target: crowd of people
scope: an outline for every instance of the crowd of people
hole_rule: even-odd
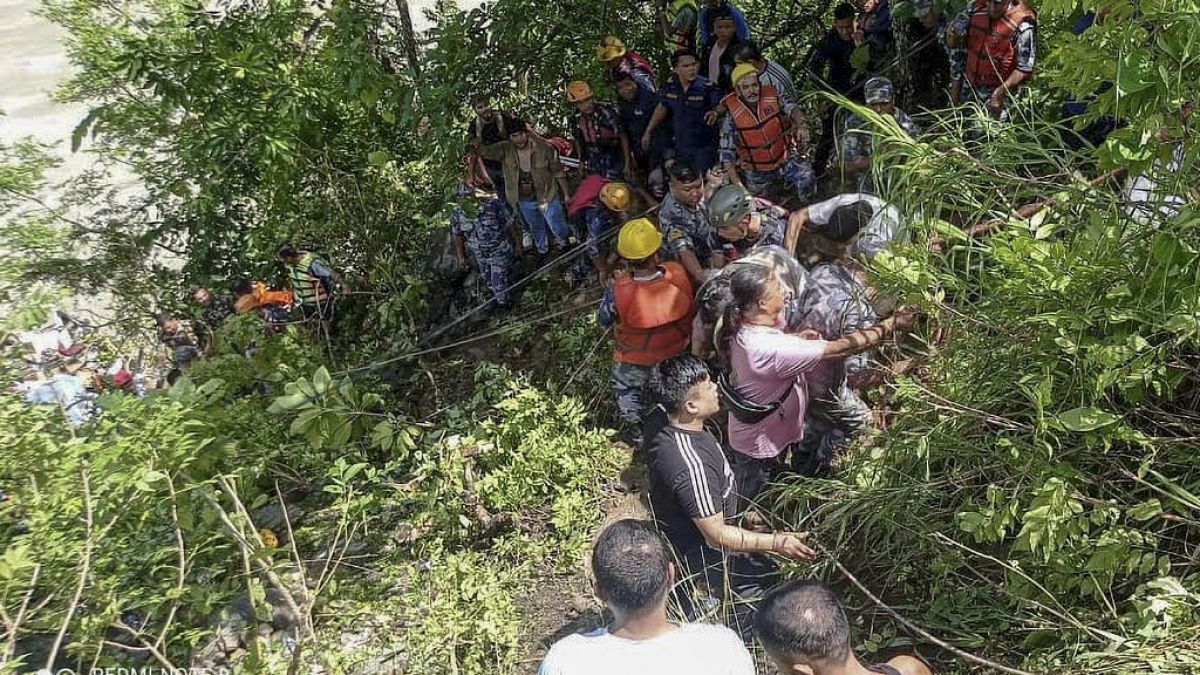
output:
[[[767,484],[788,473],[816,477],[829,471],[848,442],[873,423],[871,391],[913,363],[878,348],[915,328],[917,313],[873,290],[866,262],[909,238],[910,215],[885,199],[874,118],[824,102],[808,120],[800,95],[821,92],[845,96],[915,139],[922,129],[897,103],[897,90],[886,71],[898,58],[890,0],[857,0],[836,5],[829,29],[810,50],[797,79],[754,42],[754,19],[729,0],[660,1],[659,20],[670,56],[667,75],[615,35],[603,38],[596,54],[615,100],[601,100],[592,81],[566,83],[564,97],[574,113],[562,138],[544,133],[483,97],[476,101],[452,229],[459,262],[476,266],[498,310],[512,307],[513,261],[533,245],[532,255],[566,254],[577,240],[586,257],[571,270],[574,282],[593,274],[604,289],[597,317],[614,339],[611,379],[623,438],[650,465],[653,523],[619,522],[601,534],[592,559],[598,594],[615,616],[608,628],[566,638],[552,648],[541,667],[544,675],[620,672],[754,673],[745,645],[757,637],[782,672],[928,674],[928,666],[909,656],[866,668],[853,655],[845,615],[829,588],[812,581],[780,585],[777,558],[806,562],[818,556],[803,533],[770,530],[759,511]],[[929,36],[950,77],[945,90],[918,92],[917,99],[966,108],[967,117],[1004,125],[1036,66],[1037,12],[1031,0],[968,0],[959,12],[943,13],[947,2],[912,0],[913,28]],[[735,632],[697,623],[674,624],[666,618],[668,602],[692,622],[721,605]]]

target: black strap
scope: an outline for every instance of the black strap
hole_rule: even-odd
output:
[[[877,664],[868,667],[867,670],[884,675],[902,675],[901,671],[894,667],[888,664]]]
[[[791,396],[795,386],[789,386],[786,392],[777,400],[769,404],[760,404],[750,400],[742,395],[728,380],[728,373],[722,372],[717,381],[719,392],[729,411],[738,421],[747,424],[757,424],[778,410],[781,405]]]

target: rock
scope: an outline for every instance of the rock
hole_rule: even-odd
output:
[[[300,624],[301,620],[284,599],[283,593],[273,588],[268,588],[266,594],[266,600],[272,605],[271,625],[278,629],[290,629],[294,628]]]
[[[268,623],[260,623],[257,628],[257,635],[262,638],[270,640],[274,630],[272,625]]]
[[[192,653],[191,668],[199,670],[213,670],[224,666],[228,661],[227,655],[236,651],[242,646],[242,637],[247,625],[245,621],[239,617],[235,616],[220,621],[216,631],[209,641]]]
[[[284,514],[284,509],[277,503],[273,502],[255,510],[251,515],[256,528],[265,528],[285,534],[287,530]],[[306,513],[295,505],[287,505],[287,517],[294,529],[303,518]]]
[[[235,664],[239,662],[244,659],[247,653],[245,649],[239,648],[228,654],[227,661],[232,664]]]
[[[374,631],[369,628],[365,628],[355,631],[343,633],[340,637],[340,643],[343,650],[348,652],[357,650],[370,643],[374,636]]]

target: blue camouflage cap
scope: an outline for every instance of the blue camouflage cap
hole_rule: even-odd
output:
[[[864,94],[865,102],[869,104],[889,102],[893,100],[893,86],[890,80],[884,77],[873,77],[864,84]]]

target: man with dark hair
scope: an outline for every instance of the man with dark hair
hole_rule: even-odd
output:
[[[324,336],[328,337],[333,319],[335,301],[334,290],[342,284],[339,275],[323,260],[313,252],[299,250],[288,241],[280,246],[277,254],[278,260],[287,268],[288,274],[297,303],[305,320],[317,319]]]
[[[701,51],[700,61],[703,74],[724,93],[729,93],[733,87],[731,76],[736,64],[734,56],[740,43],[736,35],[736,25],[733,17],[727,10],[721,9],[713,12],[714,39],[708,42]]]
[[[728,0],[704,0],[703,6],[700,10],[699,17],[700,46],[706,45],[713,39],[715,18],[722,14],[728,13],[735,22],[737,39],[741,41],[749,40],[751,36],[749,25],[742,11]]]
[[[705,280],[705,266],[710,262],[711,252],[708,246],[709,236],[712,229],[703,203],[704,191],[704,180],[692,164],[684,162],[677,162],[669,168],[669,191],[662,203],[659,214],[660,227],[665,236],[664,251],[666,259],[675,260],[682,264],[696,285]]]
[[[234,297],[224,294],[217,296],[208,287],[199,287],[192,293],[192,299],[197,308],[193,313],[192,324],[195,329],[198,342],[198,347],[202,353],[208,354],[212,348],[214,334],[233,313],[233,307]]]
[[[617,674],[686,673],[690,675],[754,675],[755,669],[753,659],[737,636],[725,627],[696,623],[677,625],[668,619],[666,608],[668,594],[675,580],[675,568],[662,538],[650,522],[626,519],[609,525],[600,535],[593,549],[592,564],[596,595],[613,613],[613,623],[585,634],[571,635],[555,643],[547,653],[539,670],[539,675],[606,675]]]
[[[644,149],[650,148],[655,130],[670,117],[672,126],[672,142],[667,151],[668,161],[689,161],[704,174],[715,162],[718,140],[715,126],[719,118],[717,110],[721,96],[720,90],[706,78],[699,74],[700,61],[696,53],[690,50],[680,50],[673,54],[671,60],[673,74],[662,88],[658,104],[641,137],[641,144]]]
[[[816,580],[796,580],[784,584],[770,592],[762,601],[754,619],[755,628],[760,641],[780,673],[808,673],[815,675],[932,675],[930,668],[917,658],[903,655],[892,658],[884,664],[864,666],[852,651],[849,623],[840,602],[828,586]]]
[[[829,232],[831,227],[839,231],[844,227],[854,227],[856,233],[861,229],[854,246],[854,255],[861,254],[869,258],[889,247],[893,241],[907,241],[907,227],[898,209],[876,196],[862,193],[847,193],[808,206],[790,214],[785,248],[794,252],[800,231]]]
[[[549,252],[551,237],[559,248],[565,248],[570,235],[564,204],[571,200],[571,192],[555,147],[541,138],[529,133],[525,122],[517,118],[509,118],[504,121],[509,134],[508,140],[476,148],[481,157],[501,162],[507,201],[512,208],[520,212],[525,222],[531,228],[537,251],[543,255]]]
[[[662,168],[664,152],[668,142],[666,127],[660,125],[651,135],[649,147],[643,147],[640,141],[658,104],[658,97],[653,91],[645,89],[630,75],[622,73],[616,76],[614,86],[618,94],[617,107],[622,127],[630,141],[638,182],[642,188],[649,190],[657,199],[661,199],[665,191],[665,181]]]
[[[508,130],[505,125],[507,116],[494,109],[490,97],[486,95],[479,95],[473,100],[472,107],[475,117],[469,124],[468,139],[473,143],[486,146],[507,140]],[[486,179],[498,194],[504,194],[503,171],[502,165],[499,161],[480,158],[477,153],[468,152],[466,159],[470,182],[481,183]]]
[[[758,533],[732,524],[741,511],[734,488],[734,475],[719,442],[705,427],[705,422],[721,409],[716,384],[704,362],[689,353],[664,361],[657,368],[650,384],[660,403],[647,422],[643,447],[651,463],[651,508],[688,576],[707,587],[708,594],[719,597],[727,586],[741,599],[752,599],[774,580],[775,564],[762,553],[774,553],[796,561],[810,561],[817,555],[804,544],[806,533]],[[744,636],[748,634],[750,605],[738,602],[733,616]],[[694,601],[684,588],[679,596],[686,611],[692,608]]]
[[[849,96],[853,89],[855,77],[851,57],[855,49],[855,7],[844,1],[834,9],[834,26],[820,42],[816,44],[806,59],[809,74],[817,79],[817,86],[829,92]],[[813,167],[818,177],[824,175],[834,143],[834,127],[836,108],[825,102],[821,105],[822,125],[822,136],[816,150]]]

